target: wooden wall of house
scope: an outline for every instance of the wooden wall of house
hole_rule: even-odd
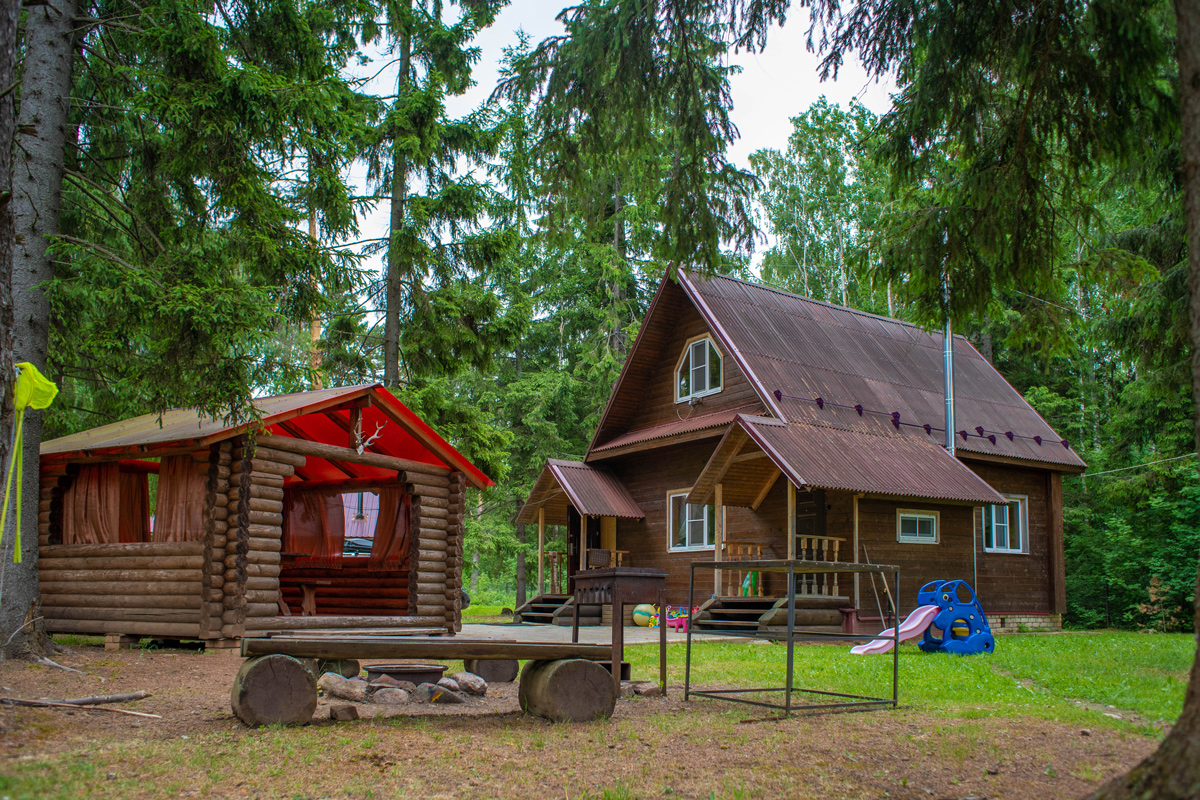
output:
[[[1050,471],[973,461],[967,465],[1001,494],[1027,495],[1030,541],[1028,555],[983,552],[981,543],[978,563],[981,601],[989,614],[1006,613],[1066,613],[1063,561],[1061,475]],[[1003,598],[998,602],[987,603],[988,596]],[[1058,484],[1057,498],[1053,489]]]
[[[629,431],[680,420],[689,416],[705,414],[724,409],[744,406],[751,404],[762,407],[757,392],[736,363],[714,338],[714,343],[721,353],[723,362],[723,387],[721,392],[701,398],[693,405],[675,403],[675,368],[689,339],[710,332],[708,326],[694,306],[685,299],[678,313],[677,322],[669,331],[669,336],[658,336],[652,341],[642,342],[645,347],[653,346],[660,354],[642,386],[636,388],[636,396],[641,398],[639,410],[633,415]],[[757,413],[757,409],[750,409],[749,413]]]
[[[901,566],[901,610],[906,613],[915,607],[917,590],[926,582],[941,579],[974,580],[973,548],[978,546],[978,595],[987,613],[1054,613],[1053,600],[1055,591],[1051,505],[1052,477],[1044,470],[1005,466],[972,464],[982,477],[1002,493],[1028,495],[1030,551],[1027,555],[983,553],[982,531],[975,528],[975,507],[863,497],[859,505],[859,538],[873,562]],[[631,566],[666,569],[670,604],[686,603],[690,562],[713,559],[713,551],[668,552],[667,493],[691,487],[719,439],[715,437],[607,460],[604,464],[624,483],[647,517],[643,520],[617,520],[618,549],[629,551]],[[763,558],[786,558],[786,481],[780,478],[756,512],[743,508],[727,507],[727,541],[763,545]],[[897,511],[901,508],[939,511],[941,526],[940,541],[937,545],[900,543],[897,536]],[[825,536],[845,538],[840,559],[853,562],[853,506],[851,493],[828,491]],[[859,603],[862,616],[877,616],[869,577],[860,578]],[[696,598],[703,601],[713,593],[712,579],[698,572]],[[768,576],[763,591],[778,595],[786,591],[783,576]],[[839,578],[839,594],[853,598],[853,578]]]
[[[344,557],[340,569],[284,566],[280,578],[280,589],[282,597],[292,614],[298,616],[302,613],[302,585],[316,583],[316,615],[357,616],[402,616],[408,614],[409,573],[406,561],[402,569],[372,571],[368,569],[368,557]]]
[[[630,552],[630,566],[659,568],[667,571],[668,603],[686,604],[691,561],[696,560],[713,560],[713,550],[669,552],[667,533],[667,494],[673,491],[690,489],[719,440],[719,430],[714,437],[658,449],[650,456],[640,453],[606,461],[604,465],[620,479],[646,515],[644,520],[618,519],[617,524],[617,548]],[[775,485],[757,513],[741,508],[727,507],[727,539],[731,542],[755,543],[763,545],[763,558],[785,558],[787,553],[784,530],[786,523],[786,482],[781,479]],[[713,594],[712,571],[697,571],[696,602],[701,602]],[[765,588],[770,591],[774,584],[767,584]]]

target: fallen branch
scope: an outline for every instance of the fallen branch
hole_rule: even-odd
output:
[[[146,691],[138,691],[130,693],[96,696],[58,700],[53,702],[58,702],[66,704],[83,706],[86,705],[98,705],[112,703],[118,703],[134,701],[144,699],[152,695]]]
[[[43,707],[76,709],[80,707],[80,702],[39,700],[32,700],[8,697],[0,697],[0,704],[7,705],[35,707]],[[160,715],[117,708],[110,708],[99,705],[93,705],[87,710],[95,710],[141,717],[161,719]],[[91,700],[96,698],[82,698],[86,700]]]
[[[39,656],[35,659],[37,662],[47,666],[51,666],[66,671],[83,675],[82,671],[62,665],[48,658]]]

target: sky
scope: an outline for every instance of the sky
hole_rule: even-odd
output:
[[[792,128],[790,118],[804,111],[823,95],[844,107],[855,97],[876,114],[889,110],[891,83],[880,84],[868,79],[856,61],[845,65],[837,81],[820,81],[818,73],[819,58],[806,50],[807,13],[794,5],[790,23],[771,32],[763,52],[731,54],[730,61],[743,71],[730,79],[734,106],[730,115],[741,136],[729,149],[730,161],[748,169],[750,154],[763,148],[785,149]],[[499,14],[494,24],[476,37],[475,44],[483,52],[472,73],[477,84],[463,96],[447,99],[447,111],[453,116],[462,116],[483,104],[496,86],[503,48],[517,44],[517,29],[525,30],[534,44],[564,31],[555,18],[564,9],[564,0],[515,0]],[[382,202],[360,219],[361,239],[387,235],[387,205]],[[384,71],[366,89],[385,96],[395,92],[395,67]],[[355,72],[371,75],[380,67],[372,65]],[[360,170],[351,179],[361,187],[363,176]],[[377,65],[385,64],[390,58],[380,54]]]

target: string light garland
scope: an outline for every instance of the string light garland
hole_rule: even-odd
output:
[[[813,403],[822,411],[827,406],[855,411],[860,416],[871,415],[888,419],[897,431],[903,426],[920,429],[931,436],[934,431],[945,432],[945,428],[925,423],[909,422],[902,419],[899,411],[882,411],[865,408],[862,404],[851,405],[834,402],[819,396],[814,398],[786,394],[777,388],[773,393],[777,401],[787,398]],[[995,431],[976,426],[973,433],[965,429],[956,431],[956,436],[961,436],[964,442],[973,437],[987,440],[994,446],[1001,435],[1011,441],[1021,439],[1034,442],[1040,446],[1044,444],[1061,444],[1066,450],[1071,448],[1068,440],[1043,437],[1039,435],[1027,436],[1008,431]]]

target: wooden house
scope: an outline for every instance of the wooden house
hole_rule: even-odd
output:
[[[43,443],[40,468],[39,567],[42,613],[49,632],[201,639],[221,647],[265,629],[399,627],[452,634],[460,625],[463,505],[466,486],[483,489],[493,482],[380,385],[371,384],[256,399],[257,423],[231,426],[184,408],[130,419]],[[346,507],[363,492],[379,496],[372,508],[373,529],[355,532],[372,537],[369,555],[345,555]]]
[[[760,580],[736,568],[736,560],[798,558],[891,564],[901,567],[900,613],[912,611],[919,586],[934,579],[964,579],[973,585],[995,629],[1058,629],[1065,606],[1061,476],[1082,471],[1086,464],[964,338],[954,337],[956,445],[953,455],[945,445],[942,337],[906,323],[836,306],[735,279],[682,274],[661,284],[608,402],[583,462],[549,462],[519,515],[522,522],[568,525],[568,573],[589,567],[590,557],[667,570],[670,603],[686,603],[690,562],[696,560],[732,562],[716,577],[706,571],[696,596],[707,601],[696,623],[725,628],[771,626],[785,619],[780,580]],[[889,606],[884,587],[863,576],[801,576],[800,591],[806,595],[801,624],[848,629],[875,627]],[[563,598],[542,595],[521,610],[524,620],[564,619]]]

